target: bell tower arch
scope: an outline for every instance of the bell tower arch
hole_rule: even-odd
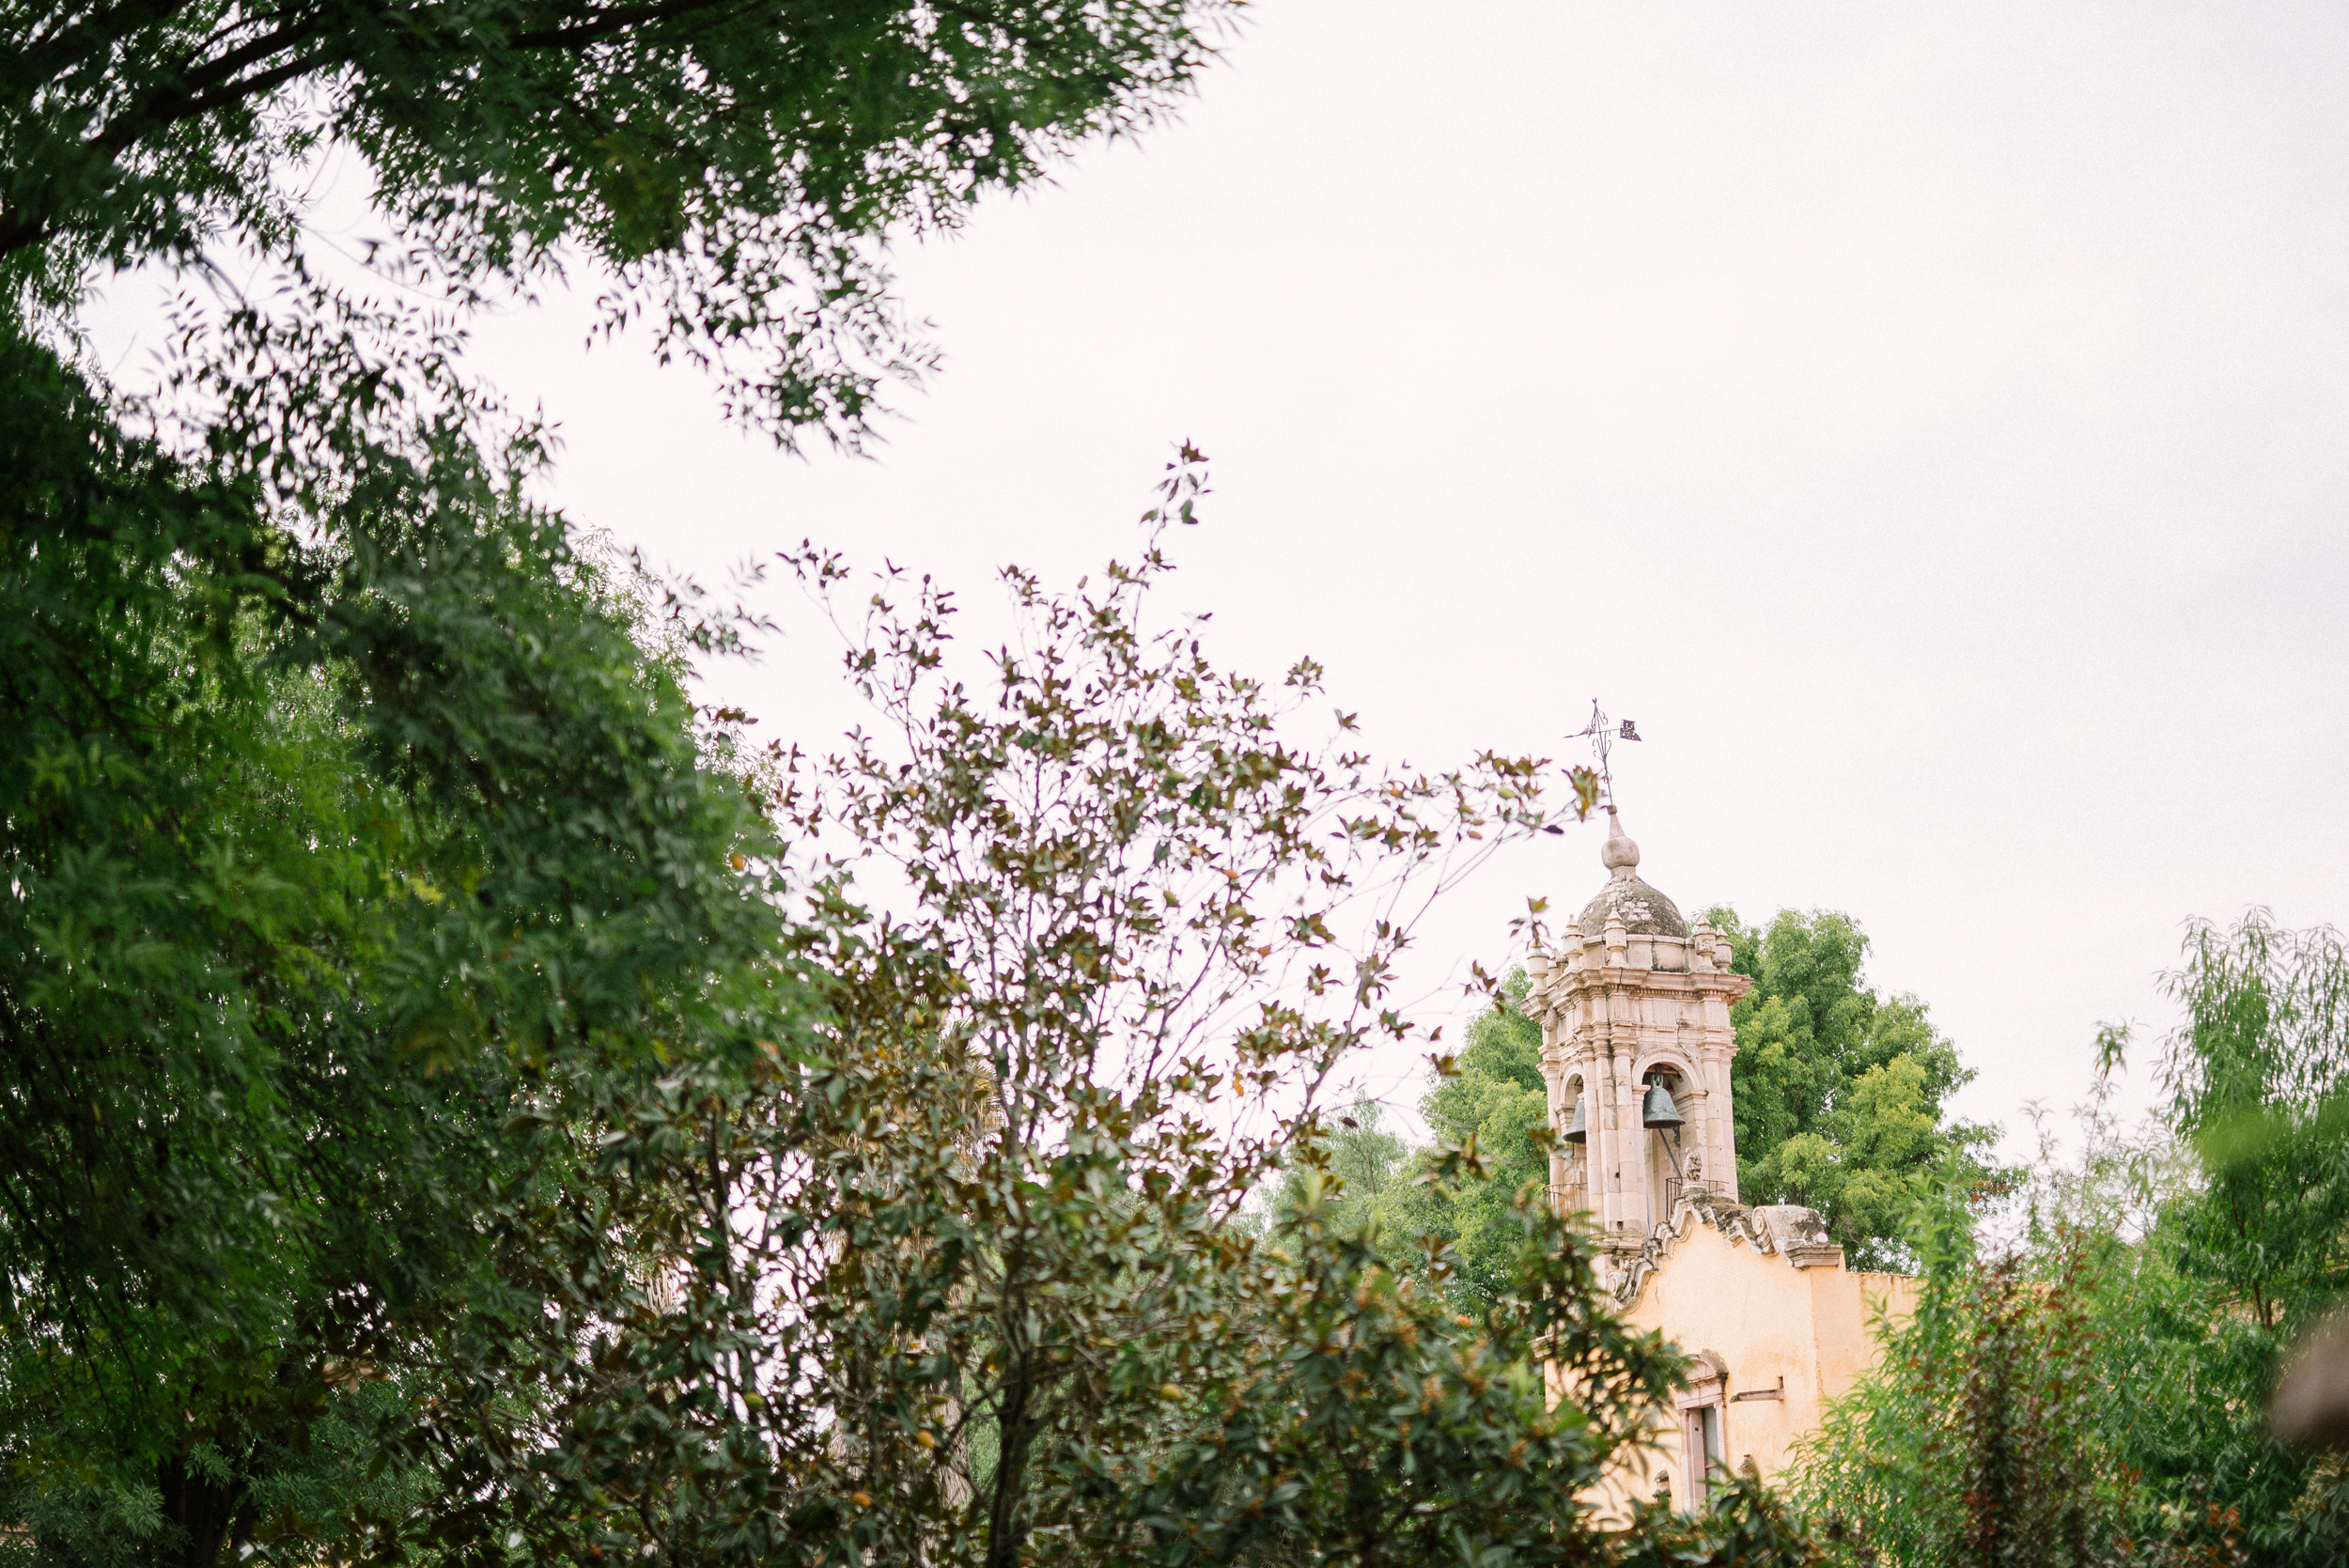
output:
[[[1672,900],[1639,877],[1640,852],[1609,805],[1609,834],[1599,856],[1610,878],[1572,924],[1529,955],[1529,1011],[1540,1024],[1551,1126],[1561,1136],[1551,1154],[1550,1189],[1561,1213],[1586,1212],[1609,1246],[1636,1250],[1679,1203],[1703,1195],[1737,1202],[1730,1063],[1736,1047],[1729,1011],[1751,983],[1731,970],[1729,939],[1702,923],[1690,927]]]

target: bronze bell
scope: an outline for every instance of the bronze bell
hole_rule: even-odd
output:
[[[1575,1144],[1583,1144],[1587,1142],[1588,1132],[1584,1113],[1584,1099],[1578,1095],[1569,1121],[1560,1135],[1564,1141]]]
[[[1642,1126],[1657,1130],[1676,1129],[1685,1125],[1686,1119],[1678,1110],[1670,1092],[1660,1080],[1651,1079],[1643,1105]]]

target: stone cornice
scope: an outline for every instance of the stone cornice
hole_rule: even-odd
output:
[[[1750,988],[1751,980],[1728,969],[1728,943],[1719,934],[1700,924],[1685,938],[1658,934],[1632,936],[1612,920],[1601,937],[1586,937],[1570,929],[1562,935],[1558,954],[1537,949],[1528,957],[1532,983],[1528,1011],[1542,1021],[1558,1021],[1572,1003],[1613,992],[1693,1000],[1718,999],[1732,1005]]]
[[[1688,973],[1664,970],[1603,969],[1553,972],[1540,998],[1554,1007],[1580,995],[1622,991],[1649,995],[1719,996],[1732,1004],[1752,986],[1749,977],[1734,973],[1711,972]]]
[[[1773,1227],[1759,1211],[1706,1194],[1684,1198],[1636,1249],[1617,1252],[1610,1294],[1619,1311],[1632,1308],[1649,1279],[1658,1272],[1688,1234],[1700,1224],[1713,1228],[1733,1245],[1751,1246],[1759,1255],[1780,1255],[1795,1269],[1843,1266],[1843,1249],[1826,1242],[1824,1227],[1813,1211],[1777,1211],[1808,1216],[1808,1220]]]

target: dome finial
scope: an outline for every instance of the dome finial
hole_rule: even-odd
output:
[[[1610,820],[1608,836],[1601,847],[1601,859],[1610,877],[1584,908],[1575,924],[1584,938],[1597,938],[1605,933],[1610,920],[1620,920],[1627,933],[1687,937],[1688,927],[1675,906],[1664,894],[1640,878],[1636,869],[1641,858],[1639,846],[1625,833],[1612,803],[1607,806]]]
[[[1609,835],[1601,848],[1602,864],[1609,869],[1613,878],[1618,880],[1631,878],[1641,859],[1638,845],[1624,832],[1615,808],[1611,803],[1607,807],[1610,822]]]

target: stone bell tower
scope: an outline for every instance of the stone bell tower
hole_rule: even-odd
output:
[[[1550,1188],[1561,1213],[1586,1212],[1610,1249],[1637,1250],[1684,1197],[1738,1201],[1730,1065],[1736,1047],[1729,1012],[1751,983],[1730,970],[1729,939],[1703,924],[1688,926],[1671,899],[1638,877],[1640,852],[1609,806],[1610,831],[1600,855],[1610,878],[1572,924],[1529,955],[1529,1012],[1541,1024],[1551,1126],[1562,1136],[1551,1156]]]
[[[1848,1271],[1818,1212],[1793,1205],[1743,1206],[1738,1191],[1730,1077],[1735,1044],[1729,1013],[1750,983],[1731,970],[1728,939],[1703,924],[1689,925],[1671,900],[1637,876],[1641,851],[1624,832],[1609,796],[1610,832],[1600,853],[1610,879],[1572,923],[1529,955],[1528,1012],[1540,1022],[1553,1144],[1550,1192],[1561,1214],[1580,1216],[1600,1239],[1599,1282],[1629,1327],[1656,1331],[1690,1353],[1688,1382],[1657,1394],[1649,1416],[1653,1446],[1626,1452],[1587,1495],[1603,1515],[1618,1515],[1661,1494],[1684,1510],[1703,1507],[1726,1474],[1750,1467],[1766,1482],[1785,1471],[1832,1404],[1880,1354],[1868,1326],[1877,1311],[1896,1320],[1913,1312],[1918,1283],[1902,1276]],[[1610,732],[1594,705],[1602,784],[1608,736],[1632,739],[1628,722]],[[1574,1397],[1572,1373],[1553,1366],[1549,1385],[1557,1397]]]

